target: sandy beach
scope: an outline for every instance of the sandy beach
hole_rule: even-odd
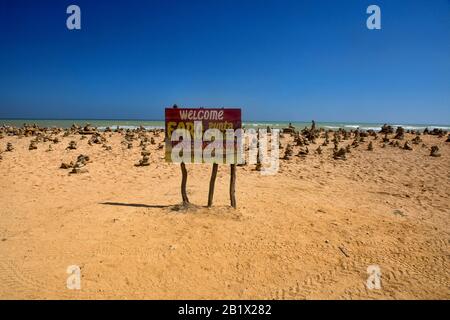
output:
[[[99,133],[106,141],[89,144],[91,136],[76,133],[47,135],[58,138],[59,142],[39,140],[30,151],[30,142],[37,137],[3,134],[0,143],[1,156],[0,165],[0,299],[344,299],[450,299],[450,143],[447,136],[420,135],[421,142],[413,143],[416,134],[406,133],[397,146],[382,142],[383,134],[365,137],[357,147],[351,146],[345,160],[333,159],[333,142],[323,147],[324,133],[308,146],[307,156],[296,156],[302,147],[294,144],[294,136],[286,134],[281,139],[283,157],[287,144],[292,146],[293,154],[288,160],[280,159],[280,171],[274,176],[263,176],[251,165],[237,167],[237,210],[230,207],[228,198],[229,166],[219,166],[213,208],[206,208],[211,165],[188,164],[188,196],[195,207],[179,211],[181,174],[179,165],[164,162],[164,133],[147,132],[133,135],[130,146],[124,142],[126,131]],[[70,264],[81,267],[81,290],[70,290],[66,288],[67,268]],[[366,285],[368,265],[379,265],[382,289],[369,290]],[[72,169],[62,169],[60,164],[74,162],[80,154],[89,156],[79,173],[70,174]],[[150,152],[148,166],[135,166],[142,158],[140,144],[144,136],[155,141],[145,148]],[[441,157],[430,157],[430,146],[438,146]],[[339,148],[351,145],[354,138],[339,141]],[[68,149],[70,141],[76,141],[76,149]],[[413,150],[403,149],[406,140]],[[13,146],[13,151],[6,151],[8,142]],[[323,153],[314,152],[320,145]],[[394,142],[394,133],[387,136]],[[367,150],[370,142],[374,150]]]

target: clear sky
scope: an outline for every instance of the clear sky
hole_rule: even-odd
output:
[[[419,123],[450,124],[450,0],[370,0],[321,0],[295,1],[233,0],[185,1],[87,0],[55,1],[0,0],[0,118],[49,118],[164,119],[163,108],[177,102],[180,106],[242,107],[244,120],[299,120]],[[81,30],[71,31],[66,28],[66,7],[75,3],[81,7]],[[367,30],[366,25],[366,9],[372,3],[381,7],[381,30]]]

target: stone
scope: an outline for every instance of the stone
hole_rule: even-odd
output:
[[[417,136],[413,139],[412,138],[412,143],[418,145],[416,144],[420,144],[422,141],[422,140],[419,135],[415,135]]]
[[[336,140],[333,141],[334,145],[333,150],[334,152],[338,151],[339,147],[338,145],[338,141]]]
[[[137,166],[149,166],[150,164],[149,159],[149,155],[145,155],[147,154],[143,155],[142,159],[136,164],[134,165]]]
[[[390,134],[394,133],[394,130],[392,126],[385,124],[384,124],[381,129],[380,131],[381,133]]]
[[[439,152],[439,147],[437,146],[432,146],[431,149],[430,156],[435,157],[440,157],[441,155],[440,150]]]
[[[346,160],[346,152],[344,148],[340,148],[338,151],[334,151],[333,154],[333,159],[338,160]]]
[[[106,138],[102,136],[97,132],[91,136],[91,137],[88,143],[91,145],[94,144],[102,144],[106,142]]]
[[[304,147],[306,148],[300,148],[299,152],[298,152],[297,156],[301,157],[305,157],[309,154],[309,150],[308,147]],[[320,146],[319,147],[320,149]]]
[[[282,133],[289,134],[294,134],[295,132],[295,127],[289,127],[287,128],[282,128]]]
[[[299,135],[297,135],[294,140],[295,145],[298,146],[303,146],[304,144],[303,138]]]
[[[125,140],[130,141],[128,142],[133,142],[131,141],[135,140],[135,134],[132,132],[128,130],[127,131],[125,135]]]
[[[88,122],[82,129],[78,129],[78,133],[84,135],[89,135],[96,134],[97,129],[94,127],[92,127]]]
[[[70,174],[76,174],[87,173],[88,171],[87,169],[76,164],[75,165],[69,173]]]
[[[77,157],[76,163],[73,166],[71,172],[68,174],[76,174],[85,173],[89,171],[85,168],[84,168],[86,165],[90,160],[89,156],[81,154]]]
[[[283,158],[281,159],[286,160],[290,160],[292,155],[293,155],[293,150],[290,144],[289,143],[286,147],[285,153]]]
[[[404,128],[399,126],[398,128],[397,126],[396,134],[394,138],[394,139],[403,140],[404,138]]]
[[[86,163],[90,161],[90,160],[89,156],[81,154],[77,157],[76,163],[81,163],[82,165],[86,165]]]
[[[438,128],[434,128],[433,130],[428,133],[431,135],[436,135],[441,138],[445,135],[446,132],[442,129]]]
[[[63,162],[60,167],[62,169],[68,169],[72,168],[72,171],[68,174],[80,173],[87,172],[87,170],[83,168],[90,160],[89,156],[81,154],[79,154],[75,162],[65,163]]]
[[[403,147],[404,150],[413,150],[408,141],[406,141]]]
[[[74,166],[73,162],[69,162],[71,163],[61,163],[60,168],[63,169],[68,169],[73,167]]]
[[[139,147],[143,147],[147,146],[148,142],[148,139],[145,137],[144,137],[140,140]]]
[[[36,141],[31,141],[28,149],[30,150],[34,150],[38,148],[37,147]]]
[[[6,146],[6,151],[10,152],[14,150],[14,148],[11,142],[8,142]]]
[[[66,149],[74,150],[77,149],[77,144],[76,142],[72,140],[71,142],[70,140],[68,147]]]
[[[350,137],[349,132],[345,130],[343,130],[343,140],[348,140]]]

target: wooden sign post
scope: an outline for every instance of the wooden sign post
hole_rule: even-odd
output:
[[[235,189],[236,175],[236,164],[231,164],[230,181],[230,196],[231,206],[236,209]]]
[[[182,178],[181,186],[181,190],[183,205],[185,205],[189,204],[189,200],[187,194],[186,188],[187,182],[187,172],[186,167],[184,162],[182,162],[180,166],[181,166]]]
[[[175,106],[172,108],[166,108],[165,113],[165,139],[166,143],[165,158],[167,162],[180,162],[182,175],[181,190],[183,205],[188,205],[189,201],[186,190],[187,180],[187,176],[186,163],[206,163],[210,162],[203,153],[205,149],[212,141],[204,141],[203,138],[208,129],[213,129],[215,133],[219,132],[219,136],[225,137],[226,130],[234,130],[241,129],[242,125],[240,109],[211,108],[179,108]],[[232,150],[228,150],[225,138],[219,146],[222,155],[220,164],[226,164],[228,159],[233,159],[230,164],[230,202],[232,207],[236,208],[235,188],[236,180],[236,164],[238,148],[233,140]],[[212,172],[210,180],[208,198],[208,207],[212,207],[214,193],[215,183],[217,175],[219,162],[213,160]],[[190,138],[180,148],[179,145],[185,138]],[[182,159],[178,156],[181,149],[183,153]],[[175,131],[178,135],[172,140]],[[232,157],[227,157],[231,153]],[[182,135],[181,142],[179,139]]]
[[[215,182],[217,174],[218,169],[218,165],[217,163],[213,163],[212,171],[209,188],[208,201],[208,207],[211,207],[213,202],[213,198],[214,192]]]

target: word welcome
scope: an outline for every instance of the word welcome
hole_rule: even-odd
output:
[[[224,120],[224,110],[207,110],[201,109],[197,110],[193,110],[183,109],[185,110],[180,110],[180,118],[183,120]]]

